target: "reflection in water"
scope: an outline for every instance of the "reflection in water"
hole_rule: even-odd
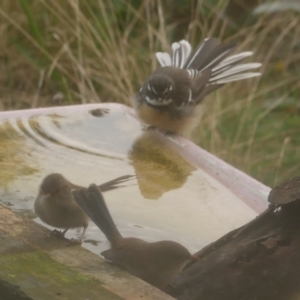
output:
[[[60,116],[54,115],[44,117],[39,117],[38,119],[35,117],[30,118],[29,122],[33,130],[35,130],[38,135],[51,142],[72,149],[94,155],[102,156],[115,159],[126,159],[126,155],[121,155],[117,153],[108,152],[104,150],[98,149],[94,147],[90,147],[87,143],[81,141],[65,135],[58,132],[57,129],[58,128],[61,128],[61,124],[58,121]],[[55,125],[57,128],[56,128],[52,125]]]
[[[129,154],[129,157],[136,173],[139,186],[141,192],[144,197],[150,199],[159,199],[165,192],[182,187],[191,173],[195,168],[188,163],[164,144],[161,140],[157,138],[157,133],[151,130],[146,132],[136,139]]]
[[[175,240],[194,252],[231,230],[247,222],[255,216],[255,212],[228,190],[201,170],[196,170],[163,144],[161,135],[155,132],[142,133],[140,123],[125,112],[121,106],[110,106],[110,113],[96,116],[90,112],[90,108],[83,106],[82,110],[72,113],[65,110],[64,113],[15,118],[11,118],[0,123],[0,163],[2,170],[0,174],[0,201],[16,211],[34,219],[33,205],[40,183],[45,176],[51,173],[60,173],[76,185],[87,186],[92,183],[98,184],[126,174],[132,174],[136,171],[139,187],[132,185],[105,193],[105,199],[118,228],[124,237],[137,237],[150,242],[161,240]],[[88,228],[83,246],[98,254],[109,247],[105,237],[91,221]],[[79,238],[81,230],[69,230],[66,238]],[[160,201],[148,201],[158,197]],[[43,223],[36,217],[37,223]]]

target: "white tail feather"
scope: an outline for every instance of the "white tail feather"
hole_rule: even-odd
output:
[[[226,78],[215,81],[211,79],[210,80],[209,82],[212,82],[212,80],[214,84],[223,84],[234,81],[237,81],[254,77],[257,77],[261,75],[261,73],[257,72],[258,73],[252,72],[248,72],[250,73],[244,73],[233,76],[227,77]]]
[[[192,49],[190,44],[189,42],[185,40],[181,40],[179,43],[181,47],[180,46],[181,52],[181,63],[179,67],[179,68],[183,68],[189,56],[190,56],[191,50]]]
[[[221,53],[200,70],[195,70],[186,68],[190,78],[195,79],[206,69],[207,69],[217,61],[225,57],[218,65],[212,68],[210,83],[218,84],[222,84],[233,81],[236,81],[253,77],[260,76],[260,73],[251,72],[243,73],[244,72],[253,69],[259,68],[262,64],[258,63],[249,63],[237,65],[237,63],[247,57],[253,55],[253,51],[247,51],[226,57],[232,48]],[[163,52],[157,52],[156,56],[161,66],[173,66],[179,68],[183,68],[191,53],[192,49],[190,43],[186,39],[172,44],[172,57],[169,53]],[[201,53],[205,47],[209,46],[206,42],[214,43],[215,39],[214,40],[206,38],[201,45],[193,55],[189,62],[190,66]]]
[[[204,46],[209,39],[210,38],[206,38],[202,44],[201,47],[198,48],[198,49],[191,59],[188,66],[187,65],[187,69],[194,61],[202,50]]]
[[[189,77],[194,79],[198,77],[198,76],[202,74],[202,73],[196,70],[192,69],[186,69],[189,75]]]
[[[245,63],[247,64],[243,64],[235,66],[234,66],[223,72],[217,75],[212,77],[211,80],[216,80],[224,78],[234,74],[241,73],[248,70],[259,68],[261,65],[261,63]]]
[[[249,51],[245,52],[244,52],[234,55],[230,56],[226,58],[218,65],[211,70],[214,72],[215,72],[224,67],[231,64],[236,62],[245,58],[253,55],[253,52]]]
[[[180,65],[180,52],[179,54],[180,44],[177,42],[176,42],[172,44],[172,66],[177,67],[181,66]]]
[[[163,52],[157,52],[156,55],[156,57],[162,67],[166,66],[170,66],[172,65],[172,61],[170,56],[169,53]]]
[[[215,63],[215,61],[220,59],[221,57],[225,57],[228,53],[228,52],[232,51],[232,49],[228,49],[228,50],[222,53],[212,61],[208,64],[204,66],[204,68],[198,71],[203,71],[205,69],[209,68],[209,66]]]
[[[180,42],[176,42],[172,44],[172,58],[169,53],[165,52],[157,52],[156,55],[157,59],[162,67],[167,66],[172,66],[180,68],[182,68],[189,57],[192,49],[190,44],[189,42],[185,40],[181,40]]]

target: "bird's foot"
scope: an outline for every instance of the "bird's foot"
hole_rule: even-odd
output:
[[[152,125],[142,124],[142,131],[146,131],[153,130],[157,129],[157,127]]]
[[[59,238],[65,238],[65,235],[69,228],[67,228],[63,231],[60,231],[56,229],[55,229],[50,233],[53,235]]]
[[[81,245],[83,241],[82,240],[81,238],[77,239],[72,238],[71,240],[70,238],[70,242],[75,245]]]
[[[64,238],[65,232],[64,231],[60,231],[56,229],[55,229],[51,232],[51,236],[52,235],[59,237]]]

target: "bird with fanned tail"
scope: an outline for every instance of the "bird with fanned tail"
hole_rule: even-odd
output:
[[[155,127],[167,132],[188,135],[198,124],[203,113],[202,100],[208,95],[229,82],[260,76],[260,73],[250,71],[260,67],[261,63],[245,63],[241,64],[239,63],[254,53],[250,51],[232,54],[236,47],[236,43],[221,43],[215,38],[206,38],[193,52],[190,43],[184,40],[172,44],[172,55],[165,52],[157,52],[156,56],[161,66],[151,74],[134,98],[133,105],[140,120],[151,127]]]

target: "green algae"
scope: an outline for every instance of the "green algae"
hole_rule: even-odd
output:
[[[75,299],[120,300],[121,298],[103,287],[100,281],[79,273],[52,259],[46,254],[40,251],[35,250],[19,253],[0,255],[0,278],[12,284],[16,284],[30,297],[37,299]]]
[[[30,165],[26,158],[26,142],[24,137],[17,133],[9,122],[5,122],[0,125],[0,183],[1,187],[5,187],[11,182],[18,176],[25,175],[30,175],[36,173],[39,169],[35,166]]]

